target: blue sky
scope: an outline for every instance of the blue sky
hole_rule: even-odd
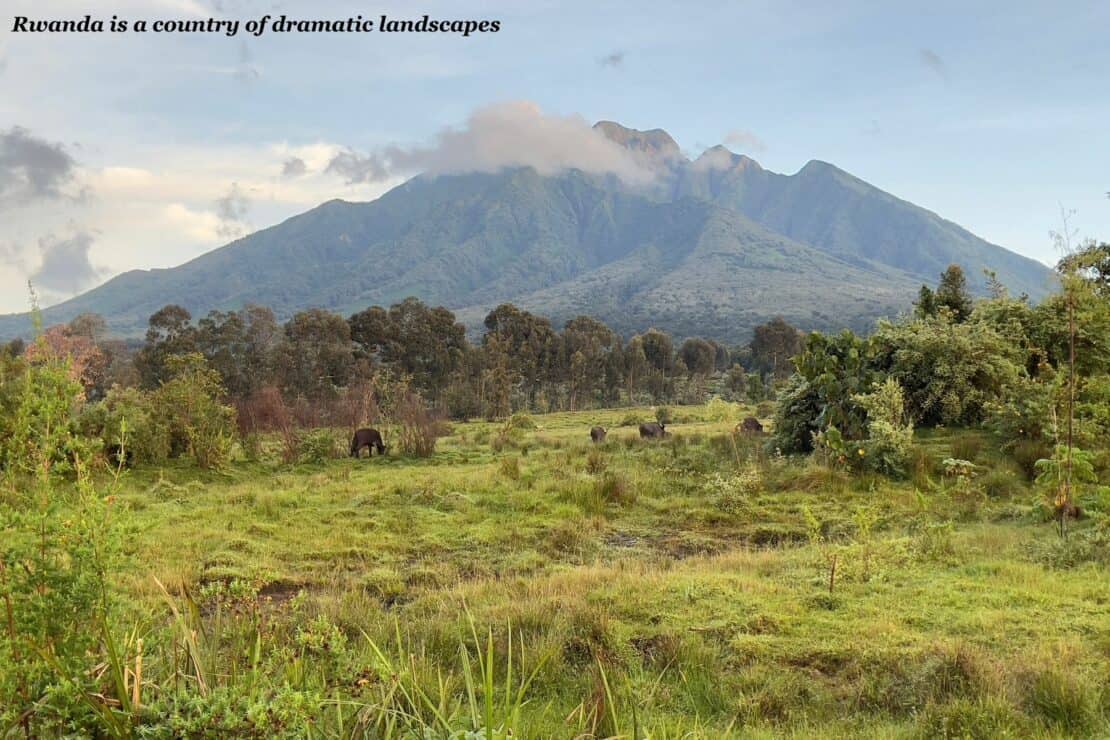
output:
[[[63,36],[12,34],[11,15],[65,19],[89,13],[89,3],[5,0],[0,37],[0,132],[31,159],[0,178],[0,312],[25,309],[25,281],[32,276],[48,304],[128,269],[170,266],[334,197],[369,200],[400,180],[395,177],[355,183],[326,167],[340,150],[368,154],[393,146],[424,146],[446,127],[462,127],[474,111],[509,101],[530,101],[555,118],[612,119],[636,128],[665,128],[690,155],[723,141],[775,171],[794,172],[810,159],[823,159],[1015,251],[1050,263],[1057,258],[1047,231],[1058,228],[1063,204],[1079,237],[1110,238],[1110,44],[1110,3],[686,2],[470,2],[390,3],[169,0],[95,3],[97,17],[252,19],[267,13],[309,18],[367,16],[501,19],[501,32],[467,38],[402,34],[222,36],[123,35]],[[29,187],[33,154],[62,151],[52,188]],[[294,178],[280,174],[290,158],[305,162],[305,174]]]

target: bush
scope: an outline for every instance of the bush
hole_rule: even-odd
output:
[[[209,367],[201,353],[185,354],[166,358],[166,367],[172,376],[152,396],[154,413],[168,428],[171,455],[189,454],[201,468],[211,468],[223,466],[229,459],[234,438],[235,410],[218,401],[224,394],[219,373]]]
[[[516,412],[505,422],[504,428],[512,430],[535,430],[537,427],[533,417],[529,414],[524,412]]]
[[[78,427],[82,434],[99,439],[105,451],[123,449],[126,456],[138,463],[160,463],[169,457],[171,444],[169,427],[156,413],[153,396],[136,388],[114,388],[110,390],[103,401],[85,406],[78,420]]]
[[[741,408],[739,404],[723,400],[719,398],[712,398],[706,405],[706,419],[713,421],[725,421],[734,422],[739,420],[741,412]]]
[[[422,398],[418,393],[409,391],[396,404],[394,411],[395,419],[398,429],[398,444],[404,454],[417,457],[426,457],[434,454],[437,438],[446,431],[444,422],[434,418],[426,407]]]
[[[643,423],[642,417],[635,413],[631,413],[624,416],[619,422],[617,426],[622,427],[635,427]]]
[[[329,429],[315,429],[300,436],[298,460],[303,463],[322,463],[342,456],[343,446],[333,431]]]
[[[905,474],[906,464],[909,458],[913,439],[913,426],[904,417],[904,396],[901,386],[892,378],[888,378],[869,394],[857,395],[852,398],[867,411],[868,438],[864,444],[865,456],[865,467],[881,474],[892,476],[901,476]]]
[[[663,424],[671,423],[672,419],[672,414],[670,409],[665,406],[660,406],[655,411],[655,418],[658,423]]]

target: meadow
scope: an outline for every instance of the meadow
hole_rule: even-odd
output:
[[[297,466],[279,463],[275,439],[262,439],[223,468],[204,471],[183,462],[129,469],[110,488],[123,554],[113,579],[124,606],[113,618],[134,720],[114,733],[141,736],[570,737],[1110,737],[1110,591],[1106,488],[1092,488],[1066,541],[1058,535],[1045,496],[991,434],[976,430],[918,430],[907,480],[844,471],[813,458],[786,458],[765,449],[764,439],[733,434],[734,423],[755,408],[712,404],[674,408],[667,441],[640,440],[635,423],[655,418],[648,408],[516,416],[506,422],[453,423],[431,457],[344,458],[344,433],[335,432],[335,458]],[[594,423],[610,429],[604,444],[589,442]],[[970,460],[973,470],[946,468],[945,458]]]

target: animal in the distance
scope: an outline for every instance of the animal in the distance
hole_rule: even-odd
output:
[[[646,439],[661,439],[672,436],[670,432],[665,431],[665,424],[654,422],[641,424],[639,427],[640,437]]]
[[[363,448],[369,449],[369,456],[372,457],[375,449],[377,449],[379,455],[386,455],[387,448],[383,441],[381,434],[378,430],[369,428],[363,428],[356,431],[351,442],[350,453],[350,457],[359,457]]]
[[[605,441],[606,435],[607,433],[604,427],[598,426],[593,426],[590,431],[590,436],[593,443],[600,443]]]
[[[755,435],[762,434],[764,430],[763,425],[754,417],[749,416],[744,419],[737,425],[736,430],[737,433],[748,435]]]

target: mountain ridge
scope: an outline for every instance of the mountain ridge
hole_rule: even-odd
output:
[[[569,170],[546,176],[529,167],[412,178],[372,201],[357,203],[334,199],[170,268],[124,272],[100,286],[41,312],[46,323],[58,323],[90,310],[104,315],[112,330],[125,335],[141,334],[148,316],[166,303],[179,303],[197,315],[213,309],[232,310],[252,302],[272,306],[281,319],[303,308],[321,307],[347,314],[375,303],[385,306],[411,295],[452,309],[471,329],[480,326],[484,311],[507,300],[561,322],[580,314],[592,314],[626,335],[655,325],[683,337],[699,334],[740,342],[756,324],[780,314],[805,329],[868,328],[876,318],[908,309],[920,283],[932,283],[950,262],[964,264],[971,285],[982,287],[981,269],[990,268],[1015,291],[1038,297],[1048,291],[1049,269],[981,239],[942,217],[879,189],[829,163],[813,159],[792,176],[766,170],[755,160],[717,145],[690,161],[663,129],[640,131],[604,120],[593,127],[658,173],[654,183],[631,186],[614,177]],[[0,316],[0,337],[25,333],[30,325],[26,314]]]

